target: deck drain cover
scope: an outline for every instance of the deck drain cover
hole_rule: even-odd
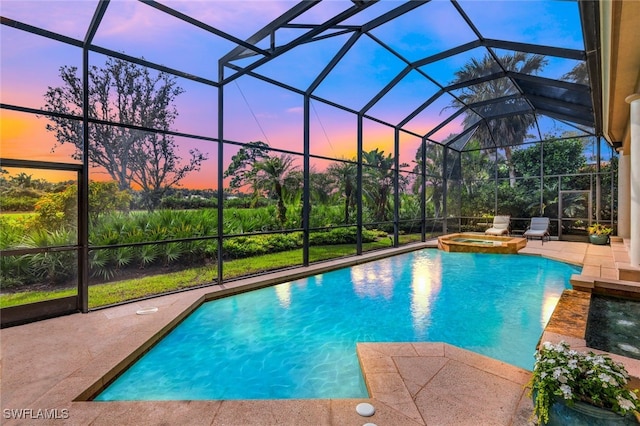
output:
[[[371,404],[367,403],[359,403],[356,408],[356,412],[360,415],[364,417],[368,417],[372,416],[375,412],[375,409]]]
[[[136,314],[139,315],[146,315],[154,313],[158,311],[158,308],[156,307],[145,307],[147,308],[142,308],[137,311]]]

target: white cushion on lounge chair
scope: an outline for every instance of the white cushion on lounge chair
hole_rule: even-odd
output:
[[[485,234],[498,236],[506,234],[508,235],[509,233],[510,216],[495,216],[494,218],[492,227],[486,230]]]
[[[535,217],[531,219],[531,223],[528,229],[524,232],[523,236],[528,238],[540,238],[544,242],[544,237],[550,238],[549,229],[550,220],[546,217]]]

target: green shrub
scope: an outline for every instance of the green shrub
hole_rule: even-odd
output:
[[[47,193],[39,199],[35,206],[35,210],[38,214],[38,221],[41,226],[46,229],[56,229],[64,226],[71,227],[75,227],[77,222],[77,185],[69,185],[63,191]],[[90,182],[89,187],[89,206],[90,218],[95,222],[101,213],[117,210],[128,212],[131,197],[128,192],[119,190],[116,182]]]
[[[227,198],[224,202],[224,208],[252,209],[265,207],[269,205],[269,201],[265,198],[257,198],[246,196],[235,198]]]
[[[224,211],[224,234],[236,234],[256,232],[279,229],[279,226],[275,214],[275,209],[263,208],[257,208],[253,209],[228,209]]]
[[[44,252],[31,255],[29,268],[32,270],[31,274],[35,277],[37,282],[55,285],[63,284],[67,282],[71,279],[77,276],[77,257],[75,251],[61,251],[59,252]]]
[[[37,202],[45,193],[43,190],[31,187],[16,186],[2,178],[0,181],[0,205],[4,212],[30,212],[34,210]]]
[[[175,196],[168,196],[163,198],[160,203],[160,209],[167,209],[176,210],[185,209],[217,208],[217,200],[215,199],[205,198],[201,196],[181,197],[173,195]]]
[[[6,249],[18,246],[24,237],[26,231],[25,227],[19,225],[18,221],[14,218],[0,215],[0,249]]]
[[[319,231],[311,233],[309,239],[309,245],[324,245],[347,244],[355,244],[357,241],[357,227],[345,227],[343,228],[335,228],[325,231]],[[376,230],[369,230],[363,229],[362,240],[364,242],[374,242],[378,237],[380,233]],[[386,238],[387,234],[383,232],[382,235]]]
[[[89,263],[90,275],[93,277],[99,277],[100,279],[107,280],[112,278],[116,273],[116,268],[112,266],[111,261],[110,250],[93,250],[89,252]]]
[[[26,212],[33,211],[37,202],[38,198],[30,197],[22,197],[11,195],[0,195],[0,205],[2,206],[2,210],[6,212]]]
[[[310,227],[325,227],[344,224],[344,207],[341,205],[332,206],[319,204],[321,205],[312,205],[310,213]],[[355,216],[353,218],[355,221]]]
[[[234,258],[243,258],[263,254],[272,253],[290,250],[302,247],[302,234],[298,232],[287,234],[272,234],[245,236],[231,238],[223,240],[223,251],[225,257]]]
[[[18,287],[22,285],[34,283],[36,278],[31,272],[30,265],[30,255],[18,255],[16,256],[4,256],[0,257],[0,279],[3,289]]]
[[[35,210],[38,214],[38,223],[44,229],[57,229],[66,226],[74,227],[77,222],[77,190],[76,186],[69,186],[64,191],[55,193],[49,193],[45,195],[36,203]]]
[[[24,255],[2,256],[0,267],[0,276],[3,288],[16,287],[22,285],[37,283],[48,284],[59,284],[67,281],[76,275],[77,267],[76,251],[67,251],[46,252]],[[72,244],[76,237],[75,232],[63,229],[53,231],[37,230],[23,237],[14,247],[30,248],[60,246]]]
[[[104,182],[96,181],[89,182],[89,207],[90,215],[94,218],[101,213],[111,211],[121,211],[128,212],[132,197],[130,193],[124,190],[120,190],[117,182],[113,181]]]

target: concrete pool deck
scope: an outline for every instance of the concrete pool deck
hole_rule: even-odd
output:
[[[301,400],[104,402],[78,401],[78,396],[111,374],[151,338],[171,326],[182,313],[214,290],[229,291],[242,285],[257,286],[268,277],[258,277],[214,287],[197,289],[83,314],[66,316],[1,330],[0,410],[3,424],[139,425],[174,424],[205,425],[360,425],[368,423],[383,425],[530,425],[532,406],[524,385],[530,376],[528,371],[442,343],[416,343],[358,344],[358,353],[372,398],[368,399]],[[593,246],[586,243],[529,241],[520,254],[539,255],[583,266],[583,275],[614,278],[616,265],[613,252],[618,246]],[[545,340],[565,339],[580,346],[580,309],[564,318],[560,314],[562,310],[557,308],[543,336]],[[377,409],[373,417],[360,417],[354,409],[359,402],[369,402]],[[640,377],[640,361],[624,359],[630,374]],[[368,254],[356,260],[360,263],[371,257],[387,256],[391,251],[385,250]],[[136,315],[137,310],[150,306],[158,307],[158,312],[150,315]],[[292,271],[284,271],[269,275],[269,280],[279,281]],[[340,260],[320,266],[336,268],[346,261]],[[58,419],[40,420],[38,416],[54,416]],[[409,248],[428,246],[432,243],[415,245]]]

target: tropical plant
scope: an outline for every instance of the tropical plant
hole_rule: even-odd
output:
[[[107,280],[112,278],[116,273],[116,269],[110,264],[112,260],[110,250],[90,250],[89,253],[89,262],[91,274],[92,277],[97,277],[103,280]]]
[[[333,192],[336,186],[335,178],[328,173],[318,172],[312,165],[309,174],[309,183],[310,203],[315,206],[320,204],[325,205],[329,203]],[[302,174],[301,169],[296,172]],[[298,189],[303,189],[300,185]]]
[[[482,83],[465,85],[450,106],[457,109],[473,106],[469,113],[465,113],[463,124],[465,129],[476,125],[478,121],[478,115],[485,117],[489,120],[503,110],[505,104],[513,104],[518,101],[507,97],[514,94],[513,86],[508,79],[503,78],[502,69],[491,55],[487,54],[480,60],[473,58],[455,73],[455,78],[451,84],[464,83],[485,76],[495,75],[497,77]],[[516,173],[511,158],[511,146],[522,144],[530,127],[536,122],[533,114],[518,114],[509,117],[492,120],[490,127],[482,124],[478,126],[473,138],[479,141],[482,147],[487,148],[503,147],[508,166],[510,185],[515,186]],[[516,52],[498,58],[508,71],[531,75],[537,74],[549,62],[543,55]]]
[[[0,257],[0,280],[2,283],[2,288],[6,289],[20,286],[21,285],[35,282],[37,278],[33,273],[33,269],[31,267],[31,255],[4,255]]]
[[[613,232],[613,228],[610,227],[606,225],[599,223],[595,223],[593,224],[587,228],[589,235],[611,235]]]
[[[327,173],[335,178],[342,196],[344,199],[344,224],[350,224],[350,214],[354,207],[355,203],[355,195],[357,183],[357,168],[355,163],[345,161],[333,163],[327,168]]]
[[[157,244],[148,244],[137,247],[136,254],[137,259],[139,263],[139,267],[143,268],[154,263],[158,259],[159,253],[159,248]]]
[[[512,160],[518,176],[540,176],[541,174],[545,176],[578,173],[581,168],[585,166],[587,162],[583,152],[583,141],[577,138],[573,138],[558,140],[547,135],[547,139],[544,143],[530,145],[525,148],[517,148],[512,151]],[[543,157],[542,170],[540,161],[541,149]],[[564,134],[563,137],[568,137],[568,134]]]
[[[311,211],[310,220],[310,227],[313,228],[326,227],[338,224],[342,224],[344,219],[344,214],[343,207],[339,205],[315,205]]]
[[[286,193],[288,189],[289,195],[300,190],[302,181],[302,174],[298,170],[291,155],[283,154],[279,156],[269,155],[268,150],[269,146],[263,142],[258,141],[246,144],[232,158],[231,163],[223,175],[231,178],[230,187],[234,189],[240,189],[246,186],[251,186],[254,201],[250,204],[254,207],[261,193],[266,192],[268,196],[276,200],[277,210],[277,218],[281,226],[285,224],[287,217],[287,208],[285,202]]]
[[[186,251],[183,243],[179,242],[177,243],[169,243],[160,245],[159,250],[165,266],[169,266],[170,264],[174,263],[184,256]]]
[[[33,282],[38,282],[48,284],[57,284],[72,277],[77,270],[77,258],[74,250],[67,251],[45,251],[38,253],[28,255],[29,263],[29,275],[34,278]],[[21,246],[28,248],[51,247],[56,247],[68,245],[72,243],[76,237],[75,230],[67,230],[63,228],[50,231],[40,229],[31,233],[24,238]]]
[[[254,164],[253,169],[255,173],[254,177],[258,188],[266,190],[276,199],[277,207],[277,218],[281,224],[285,224],[287,210],[284,199],[284,193],[283,188],[284,182],[288,175],[298,167],[294,165],[293,157],[287,154],[282,154],[279,156],[273,156],[267,157],[260,161]]]
[[[404,193],[399,196],[400,205],[399,208],[399,220],[419,220],[421,216],[421,206],[420,197],[416,195]]]
[[[32,186],[32,182],[33,180],[32,175],[30,175],[24,172],[21,172],[16,175],[10,177],[10,181],[16,185],[17,186],[24,188],[29,188]]]
[[[572,69],[572,70],[566,73],[562,77],[562,79],[573,82],[581,84],[588,85],[589,83],[589,77],[587,63],[586,61],[579,61]]]
[[[484,214],[493,214],[494,210],[495,196],[495,183],[493,171],[495,164],[489,155],[486,149],[481,149],[480,144],[474,140],[467,143],[467,150],[461,153],[460,166],[462,171],[460,180],[461,190],[461,216],[480,216]]]
[[[441,217],[443,202],[443,189],[444,179],[442,178],[444,155],[444,149],[440,144],[428,143],[425,146],[425,183],[426,202],[434,207],[434,217]],[[421,175],[423,151],[423,147],[421,145],[416,152],[414,161],[415,165],[413,170],[418,176],[414,182],[413,193],[419,193],[420,188],[423,184]]]
[[[372,213],[372,219],[376,222],[389,221],[391,208],[390,203],[390,196],[392,195],[395,181],[395,160],[392,154],[385,155],[383,151],[376,149],[362,153],[363,163],[368,167],[363,167],[363,179],[362,186],[364,199]],[[407,167],[409,164],[401,164],[400,167]],[[403,179],[401,175],[399,179]],[[401,181],[398,185],[402,185]]]
[[[534,397],[534,413],[542,424],[546,424],[549,420],[549,410],[555,402],[562,401],[571,406],[579,401],[603,408],[624,415],[640,409],[640,402],[634,392],[626,387],[629,377],[627,372],[623,365],[612,360],[609,356],[597,354],[590,352],[586,353],[572,350],[566,342],[561,342],[555,345],[549,342],[544,342],[536,353],[534,369],[530,382],[530,392]]]

